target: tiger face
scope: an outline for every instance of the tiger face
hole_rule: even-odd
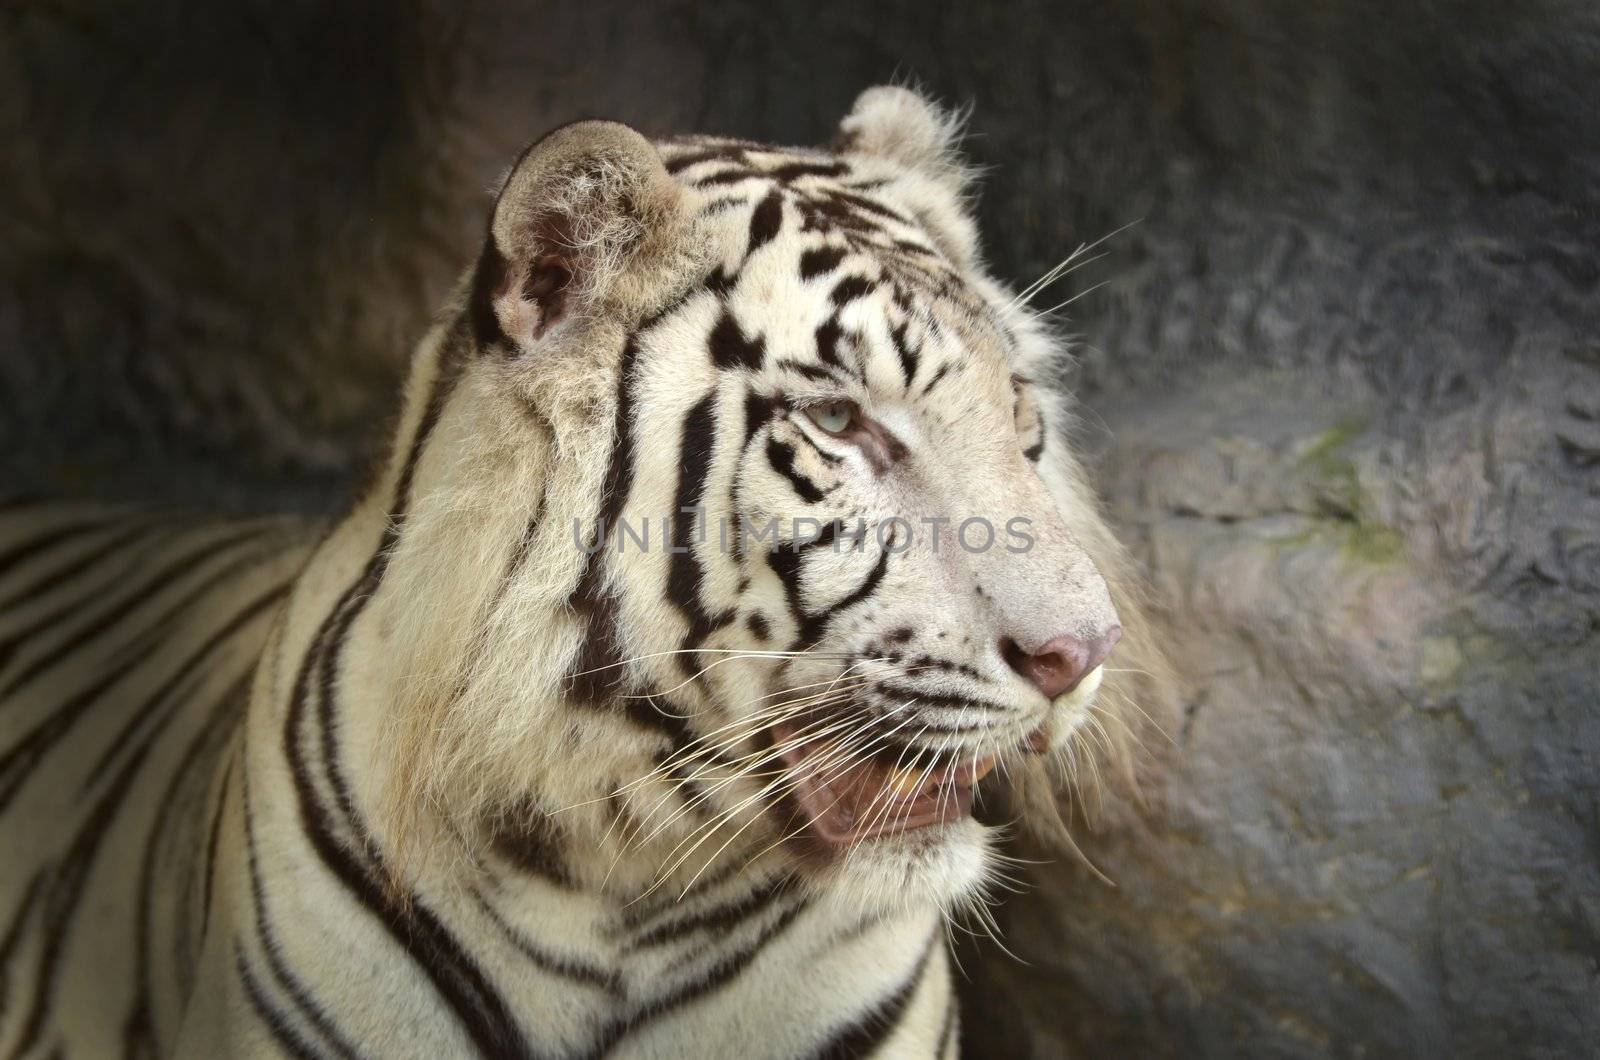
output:
[[[524,735],[472,760],[498,820],[531,802],[569,834],[590,824],[654,850],[651,873],[703,870],[723,856],[780,858],[815,885],[876,900],[954,899],[976,887],[984,871],[988,832],[971,818],[975,787],[990,771],[1069,746],[1089,717],[1122,621],[1095,553],[1115,550],[1062,436],[1064,408],[1040,382],[1060,353],[1048,333],[982,270],[948,116],[905,89],[864,93],[831,152],[797,151],[700,138],[653,145],[623,126],[589,122],[559,130],[530,150],[507,181],[464,310],[474,335],[462,391],[518,409],[492,418],[531,421],[544,460],[445,460],[418,473],[483,477],[472,489],[439,487],[440,537],[461,532],[462,492],[495,499],[539,496],[507,584],[496,587],[472,672],[451,671],[457,702],[515,687]],[[428,724],[458,735],[457,762],[473,737],[449,716]],[[575,756],[602,778],[594,788],[570,780]],[[614,730],[556,721],[559,708]],[[552,614],[535,604],[557,586],[562,605]],[[556,731],[568,734],[565,760],[547,749]]]

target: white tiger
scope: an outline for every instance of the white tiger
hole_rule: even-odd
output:
[[[0,1056],[954,1057],[959,1022],[943,934],[946,917],[982,893],[994,832],[969,816],[977,783],[997,764],[1014,777],[1078,755],[1099,714],[1115,720],[1104,660],[1121,633],[1140,668],[1152,665],[1122,557],[1065,442],[1066,404],[1047,386],[1060,346],[982,267],[951,116],[905,88],[864,92],[829,152],[696,137],[654,143],[614,122],[565,125],[528,148],[503,183],[480,257],[414,358],[390,456],[353,509],[320,539],[291,522],[199,524],[139,513],[17,503],[0,512]]]

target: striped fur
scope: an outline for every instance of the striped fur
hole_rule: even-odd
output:
[[[830,846],[795,794],[804,769],[853,770],[871,754],[911,769],[996,756],[1014,780],[1073,762],[1121,700],[1114,682],[1046,700],[1008,666],[998,645],[1121,621],[1135,662],[1152,666],[1118,551],[1063,440],[1067,408],[1039,379],[1059,354],[1048,333],[981,269],[950,117],[904,89],[864,94],[832,151],[787,150],[701,137],[653,144],[608,122],[565,127],[528,150],[503,187],[480,258],[415,356],[390,457],[350,512],[323,536],[285,521],[221,523],[18,502],[0,514],[0,1056],[283,1055],[352,1057],[955,1056],[959,1031],[943,934],[948,916],[977,899],[992,864],[991,831],[967,819]],[[935,528],[944,548],[834,547],[855,518],[1027,516],[1033,547],[972,553]],[[721,520],[810,519],[818,534],[717,542]],[[856,434],[831,436],[814,410],[848,400]],[[658,534],[648,549],[618,524]]]

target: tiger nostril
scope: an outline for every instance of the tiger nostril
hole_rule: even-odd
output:
[[[1120,625],[1113,625],[1100,635],[1088,640],[1070,635],[1053,637],[1035,651],[1029,652],[1011,638],[1001,638],[1000,647],[1002,656],[1010,667],[1048,698],[1053,699],[1071,691],[1092,671],[1102,663],[1120,638],[1122,631]]]
[[[1027,676],[1026,664],[1030,656],[1015,640],[1009,637],[1002,637],[1000,641],[1000,652],[1005,661],[1012,670],[1023,676]]]

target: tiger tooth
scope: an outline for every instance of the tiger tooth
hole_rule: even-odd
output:
[[[898,796],[909,797],[916,794],[922,786],[927,775],[927,770],[910,767],[896,767],[890,775],[890,787]]]

